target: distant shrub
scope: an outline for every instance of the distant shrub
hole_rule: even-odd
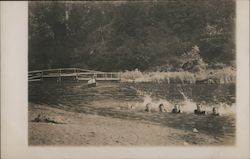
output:
[[[208,64],[207,63],[203,61],[202,56],[201,58],[199,47],[195,45],[196,46],[193,46],[191,50],[182,54],[180,58],[182,60],[182,64],[181,68],[186,71],[193,72],[199,72],[207,69]]]
[[[122,81],[126,81],[133,80],[134,81],[136,79],[144,77],[143,76],[142,72],[141,72],[137,69],[133,70],[135,71],[126,71],[121,75]]]
[[[215,71],[214,76],[215,80],[216,78],[218,82],[219,80],[219,83],[235,83],[236,81],[236,72],[234,68],[230,67],[225,67],[227,68],[220,69]]]

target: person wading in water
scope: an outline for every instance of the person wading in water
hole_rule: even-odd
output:
[[[177,103],[172,110],[172,113],[181,113],[180,107]]]
[[[165,108],[164,107],[163,103],[162,102],[159,106],[159,111],[162,112],[166,112]]]
[[[151,103],[147,103],[146,106],[145,112],[146,111],[147,112],[151,112],[151,106],[152,108]]]
[[[206,112],[202,110],[202,106],[199,102],[197,105],[197,109],[194,110],[194,113],[197,114],[205,114]]]

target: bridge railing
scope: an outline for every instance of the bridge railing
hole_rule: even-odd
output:
[[[29,71],[28,78],[30,82],[33,81],[42,81],[43,79],[50,78],[57,78],[58,82],[62,80],[62,78],[69,77],[74,77],[75,80],[88,80],[95,76],[96,80],[117,80],[117,81],[121,80],[121,73],[117,72],[103,72],[91,70],[76,68],[61,68],[57,69],[53,69],[41,70]]]

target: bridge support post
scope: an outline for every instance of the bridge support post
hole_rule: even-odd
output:
[[[59,69],[59,76],[57,80],[57,83],[61,83],[61,69]]]
[[[43,81],[43,70],[41,73],[41,81]]]
[[[78,75],[78,71],[75,67],[74,71],[76,75],[75,78],[76,81],[79,82]]]

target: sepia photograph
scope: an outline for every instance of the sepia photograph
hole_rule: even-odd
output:
[[[1,91],[1,159],[57,159],[68,158],[81,159],[85,158],[94,159],[120,158],[127,159],[192,159],[249,159],[250,155],[249,148],[250,144],[249,67],[249,0],[89,0],[83,1],[24,1],[16,2],[0,1],[1,81],[0,85]]]
[[[35,146],[235,146],[236,142],[236,78],[237,69],[236,64],[236,0],[154,0],[150,1],[36,1],[28,2],[28,146]]]

